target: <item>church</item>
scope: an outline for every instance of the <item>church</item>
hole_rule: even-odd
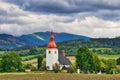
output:
[[[46,66],[48,69],[46,70],[53,70],[53,65],[57,63],[58,64],[60,65],[60,69],[67,69],[71,64],[70,60],[66,58],[68,57],[65,56],[65,53],[63,49],[62,53],[58,53],[58,49],[56,44],[54,40],[54,34],[52,31],[50,37],[50,42],[49,42],[47,47],[46,50]]]

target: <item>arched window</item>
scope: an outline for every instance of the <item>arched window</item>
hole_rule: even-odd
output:
[[[57,53],[55,50],[55,55]]]
[[[52,51],[49,51],[49,55],[51,52]]]

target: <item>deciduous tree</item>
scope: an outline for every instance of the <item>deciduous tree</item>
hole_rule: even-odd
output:
[[[5,54],[2,58],[1,63],[2,71],[14,71],[19,70],[21,65],[23,65],[21,63],[21,59],[17,52],[10,52],[12,53]]]
[[[95,69],[94,60],[92,53],[88,48],[87,46],[82,46],[84,47],[79,48],[77,52],[76,59],[77,67],[78,67],[83,71],[87,72],[89,69],[89,71],[93,71]]]

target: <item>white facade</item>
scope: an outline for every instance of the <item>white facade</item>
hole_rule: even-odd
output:
[[[56,48],[47,48],[46,51],[46,67],[48,67],[48,70],[53,70],[53,66],[56,62],[57,63],[59,64],[58,57],[58,49]]]

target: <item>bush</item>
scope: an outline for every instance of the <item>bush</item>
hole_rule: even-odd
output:
[[[10,72],[15,72],[16,70],[16,68],[12,66],[10,69]]]
[[[42,71],[46,71],[47,69],[47,67],[46,66],[42,66],[40,70]]]
[[[120,70],[117,68],[111,68],[109,72],[111,74],[118,74]]]
[[[40,70],[45,71],[47,70],[46,63],[46,61],[42,61],[42,66]]]
[[[76,69],[75,68],[72,64],[67,70],[67,73],[74,73]]]
[[[117,73],[120,73],[120,69],[118,67],[117,69]]]
[[[56,73],[60,72],[60,65],[56,63],[53,65],[53,71]]]
[[[25,67],[25,69],[31,69],[32,67],[32,65],[30,64],[26,64]]]
[[[116,60],[114,59],[107,59],[109,60],[102,59],[101,62],[102,60],[102,64],[105,64],[104,65],[104,68],[103,65],[102,65],[103,71],[109,74],[112,74],[114,70],[115,72],[116,70]]]
[[[26,71],[25,70],[25,65],[21,65],[23,66],[20,66],[19,71],[20,72]]]

